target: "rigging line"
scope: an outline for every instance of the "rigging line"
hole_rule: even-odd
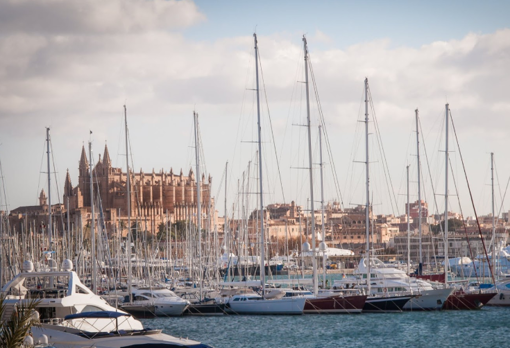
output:
[[[9,214],[9,207],[7,199],[7,193],[5,189],[5,183],[1,161],[0,159],[0,177],[2,181],[3,194],[4,198],[4,204],[7,217]],[[1,219],[0,222],[1,224]]]
[[[52,141],[50,136],[49,142],[50,140],[51,155],[54,174],[54,178],[55,186],[57,193],[57,204],[61,204],[60,199],[61,195],[60,194],[59,187],[59,183],[57,175],[58,172],[56,166],[55,162],[53,146]],[[62,211],[61,211],[60,215],[60,219],[62,231],[65,231],[65,227],[64,222]],[[51,209],[51,207],[48,208]]]
[[[313,86],[315,96],[318,110],[322,127],[329,159],[331,163],[331,169],[333,176],[333,180],[338,196],[340,200],[341,207],[343,207],[343,198],[341,193],[339,181],[337,172],[336,167],[332,153],[331,146],[328,133],[320,100],[317,86],[312,64],[311,59],[307,60],[309,68]],[[309,58],[310,56],[309,52],[308,54]]]
[[[38,192],[41,187],[41,178],[43,173],[45,173],[42,170],[44,161],[45,145],[46,139],[44,139],[43,144],[43,152],[42,152],[40,168],[39,179],[37,191]],[[37,195],[36,199],[36,203],[39,197]],[[39,193],[36,193],[36,195],[39,194]]]
[[[482,234],[480,225],[478,217],[474,203],[472,194],[469,182],[467,176],[467,174],[464,162],[459,143],[455,126],[451,112],[448,107],[448,111],[450,112],[450,118],[452,125],[459,154],[467,185],[469,194],[471,201],[479,233],[482,243],[484,251],[489,268],[492,280],[494,284],[496,284],[495,279],[491,265],[491,261],[488,256],[487,250],[485,245],[485,241]]]
[[[262,80],[262,84],[264,93],[270,126],[270,130],[272,138],[273,148],[275,155],[278,173],[283,200],[284,205],[286,202],[285,195],[280,167],[280,163],[277,151],[273,128],[272,121],[268,103],[267,93],[262,65],[262,61],[260,55],[259,49],[257,49],[258,61],[260,68],[260,75]]]
[[[397,213],[398,216],[398,207],[392,180],[390,175],[389,170],[388,164],[384,148],[382,142],[382,138],[378,123],[371,93],[370,86],[368,85],[369,98],[371,107],[372,107],[374,123],[376,131],[376,136],[383,159],[383,170],[385,174],[385,178],[388,186],[389,195],[393,198],[393,201],[390,200],[393,212],[395,216],[395,208],[393,204],[395,204]]]
[[[364,97],[364,86],[361,93],[358,112],[358,116],[356,121],[356,125],[354,133],[355,133],[354,140],[351,147],[351,152],[349,157],[348,172],[345,182],[345,186],[344,193],[345,191],[349,192],[348,200],[351,201],[353,200],[354,191],[353,188],[356,187],[352,185],[354,178],[354,171],[355,157],[358,150],[360,142],[361,144],[360,135],[360,118]],[[348,186],[351,188],[350,192],[346,190]],[[357,178],[361,178],[360,174]]]
[[[219,182],[220,183],[218,189],[218,190],[215,197],[219,197],[220,193],[220,190],[222,190],[223,183],[227,168],[224,168],[222,175]]]
[[[418,118],[419,128],[421,130],[420,134],[422,138],[422,144],[425,156],[431,186],[432,190],[432,195],[434,203],[435,213],[438,214],[438,209],[439,211],[437,200],[435,193],[436,192],[432,175],[430,168],[430,164],[428,155],[427,148],[425,145],[425,141],[423,133],[423,129],[421,123],[421,118]],[[439,225],[440,227],[440,231],[442,231],[442,227],[440,223]],[[425,192],[425,196],[426,194],[426,190],[424,190]]]
[[[462,208],[460,201],[460,196],[457,184],[453,170],[453,166],[451,161],[449,158],[450,169],[452,173],[452,177],[456,193],[459,206],[460,213],[462,218],[461,219],[465,234],[469,251],[470,256],[472,260],[475,260],[474,256],[475,256],[472,250],[469,237],[467,230],[467,226],[466,225]],[[477,281],[479,281],[478,276],[476,269],[476,267],[473,267]],[[445,266],[447,261],[445,259]]]
[[[496,162],[494,159],[494,164],[496,175],[496,177],[499,189],[499,193],[501,201],[501,202],[498,213],[498,217],[500,216],[501,212],[504,208],[504,199],[506,195],[506,188],[508,188],[508,182],[505,190],[505,196],[502,196],[501,193],[501,188],[498,171],[496,167]],[[510,178],[509,179],[510,181]]]

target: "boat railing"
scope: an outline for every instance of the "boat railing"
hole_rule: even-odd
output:
[[[53,299],[62,298],[66,297],[67,293],[67,290],[63,289],[33,289],[29,291],[29,297],[35,299]]]

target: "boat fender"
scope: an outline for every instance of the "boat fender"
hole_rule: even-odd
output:
[[[505,298],[503,293],[501,293],[500,296],[500,300],[504,300]]]

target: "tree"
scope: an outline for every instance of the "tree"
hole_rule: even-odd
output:
[[[448,231],[454,231],[464,226],[463,221],[455,218],[453,219],[448,219]],[[440,224],[432,225],[431,224],[430,229],[433,233],[437,234],[444,230],[445,228],[445,223],[443,220]]]
[[[40,326],[39,319],[33,315],[40,301],[39,299],[33,299],[26,303],[20,302],[16,304],[15,309],[9,319],[3,320],[6,309],[5,297],[0,297],[0,347],[11,348],[21,347],[23,344],[25,339],[29,334],[32,326]]]

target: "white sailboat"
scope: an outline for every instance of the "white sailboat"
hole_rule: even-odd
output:
[[[231,297],[226,301],[226,306],[230,312],[240,314],[275,314],[296,315],[303,314],[306,299],[304,297],[271,299],[266,299],[265,288],[265,253],[264,223],[263,218],[264,214],[263,193],[262,157],[261,146],[261,126],[260,113],[259,90],[258,67],[258,47],[256,34],[254,34],[256,77],[257,112],[258,120],[258,140],[259,172],[260,225],[260,250],[261,254],[260,261],[260,284],[262,295],[254,294],[242,294]]]

